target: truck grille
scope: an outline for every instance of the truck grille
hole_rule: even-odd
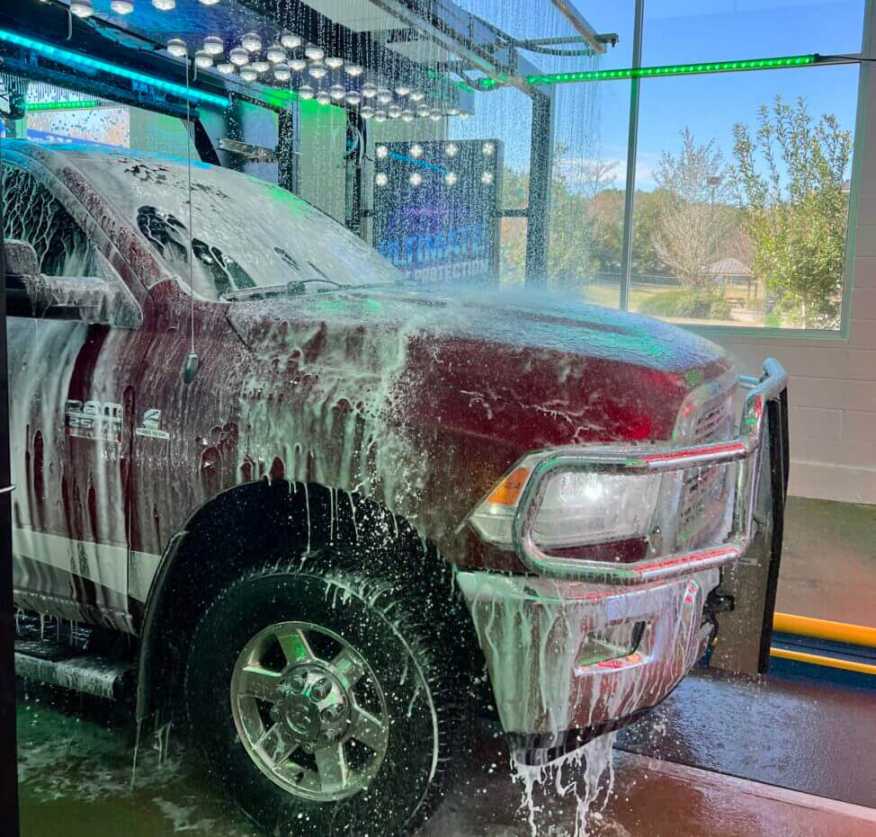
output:
[[[707,536],[711,536],[724,517],[727,482],[733,466],[717,465],[684,471],[677,530],[679,546],[692,548],[699,545]],[[688,438],[695,444],[717,441],[729,438],[733,426],[732,391],[723,391],[706,402],[696,416]]]
[[[716,402],[709,406],[697,417],[693,433],[692,441],[696,443],[702,443],[719,440],[727,435],[731,429],[732,417],[730,406],[730,397],[724,393]]]

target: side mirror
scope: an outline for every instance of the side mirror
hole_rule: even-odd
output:
[[[7,240],[4,246],[6,269],[7,314],[11,316],[46,319],[65,319],[132,329],[140,325],[142,316],[139,306],[121,281],[113,281],[98,277],[82,276],[73,277],[51,276],[40,273],[39,259],[34,248],[30,243],[18,240]]]
[[[28,242],[17,240],[9,240],[5,242],[4,250],[7,274],[12,276],[33,275],[39,275],[39,261],[34,247]]]

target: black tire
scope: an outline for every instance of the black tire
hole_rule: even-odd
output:
[[[429,614],[421,592],[380,577],[363,578],[334,569],[330,560],[310,560],[300,568],[263,568],[231,584],[214,601],[199,622],[191,644],[184,687],[188,724],[209,771],[236,799],[241,806],[267,833],[279,835],[400,835],[409,833],[427,818],[445,790],[447,769],[457,762],[467,743],[472,702],[464,684],[466,677],[447,642],[447,626]],[[246,645],[267,626],[290,622],[309,622],[342,637],[365,660],[382,688],[389,733],[382,762],[368,785],[348,798],[326,802],[303,798],[268,777],[244,747],[232,714],[231,683],[236,661]]]

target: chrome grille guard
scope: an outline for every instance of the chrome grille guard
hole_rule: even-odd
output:
[[[513,524],[513,545],[525,568],[539,575],[601,584],[634,585],[663,580],[721,566],[738,558],[746,552],[752,541],[753,513],[757,496],[765,431],[768,424],[771,472],[781,475],[782,490],[786,492],[788,469],[787,427],[787,373],[775,359],[764,361],[762,378],[740,377],[740,385],[750,389],[745,400],[736,437],[732,440],[685,446],[600,448],[589,452],[581,448],[558,449],[535,466],[518,505]],[[564,472],[598,472],[633,476],[685,470],[690,468],[728,464],[738,462],[731,530],[726,542],[696,550],[659,556],[649,556],[637,562],[621,564],[551,555],[540,548],[535,541],[534,528],[550,478]]]

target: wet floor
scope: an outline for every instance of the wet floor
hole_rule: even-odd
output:
[[[876,809],[876,684],[855,686],[829,682],[813,674],[805,678],[778,677],[742,678],[711,672],[695,672],[684,679],[674,692],[644,720],[618,734],[618,745],[624,749],[666,761],[679,763]]]
[[[786,511],[785,532],[776,611],[876,627],[876,610],[873,606],[873,591],[876,586],[876,550],[873,533],[876,529],[876,506],[789,497]]]
[[[111,836],[140,837],[180,833],[211,834],[220,837],[258,837],[258,833],[231,807],[212,791],[194,761],[173,747],[163,759],[152,746],[141,747],[136,776],[132,787],[132,771],[135,731],[129,714],[120,707],[102,701],[40,687],[20,686],[17,722],[21,835],[79,837]]]
[[[140,754],[136,781],[130,786],[134,732],[126,712],[105,703],[29,686],[19,692],[19,733],[22,828],[23,835],[79,837],[208,834],[218,837],[257,837],[257,832],[211,787],[195,763],[172,745],[165,758],[147,745]],[[876,835],[876,812],[868,808],[786,790],[615,749],[612,770],[606,770],[586,822],[586,833],[603,837],[681,837],[707,835],[848,835],[852,837]],[[574,837],[579,810],[576,798],[586,791],[579,767],[568,769],[546,790],[535,790],[535,813],[523,806],[522,785],[512,780],[502,738],[484,727],[476,744],[475,757],[451,793],[418,837],[526,837],[535,831],[539,837]],[[672,722],[661,715],[654,734],[662,730],[666,740]],[[774,753],[773,759],[788,759],[787,750]]]
[[[615,750],[613,792],[607,797],[601,797],[591,811],[585,834],[601,837],[768,837],[872,837],[876,832],[876,811],[834,802]],[[420,837],[482,837],[526,837],[532,833],[518,808],[521,793],[503,775],[487,781],[473,782],[468,791],[452,794]],[[541,801],[545,809],[538,814],[537,837],[562,837],[575,834],[575,800],[552,795]]]

